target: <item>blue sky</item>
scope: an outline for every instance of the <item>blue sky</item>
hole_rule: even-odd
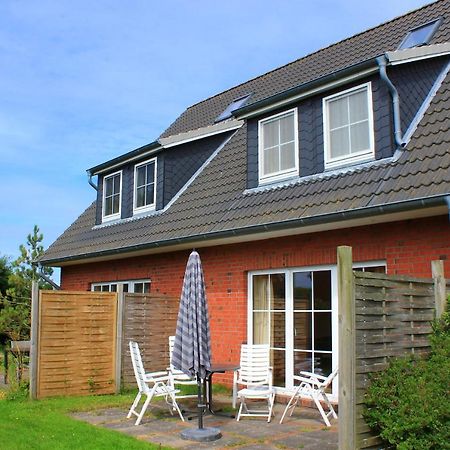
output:
[[[95,198],[95,191],[87,184],[86,169],[152,141],[189,105],[323,47],[428,3],[421,0],[379,0],[375,1],[333,0],[303,1],[229,0],[225,2],[202,1],[86,0],[1,0],[0,9],[0,255],[18,256],[18,246],[37,223],[45,236],[45,247],[54,241]]]

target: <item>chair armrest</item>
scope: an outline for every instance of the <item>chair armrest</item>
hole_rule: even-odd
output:
[[[294,375],[293,378],[294,380],[299,381],[302,383],[304,383],[308,384],[312,386],[316,386],[318,387],[322,386],[322,383],[318,380],[314,378],[308,378],[296,375]]]
[[[324,380],[328,378],[326,377],[309,372],[305,371],[300,371],[300,374],[303,375],[319,379],[320,380]]]
[[[151,372],[145,373],[145,380],[148,381],[152,381],[152,380],[156,382],[161,381],[167,381],[169,378],[169,374],[166,372],[168,371],[161,371],[157,372]]]

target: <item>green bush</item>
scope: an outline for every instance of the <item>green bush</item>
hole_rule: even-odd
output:
[[[391,361],[388,369],[373,376],[371,385],[366,394],[366,405],[364,417],[371,428],[380,434],[383,439],[396,448],[402,450],[437,450],[450,449],[450,313],[446,312],[441,319],[433,324],[433,333],[430,339],[431,345],[431,351],[426,360],[412,357],[395,359]]]

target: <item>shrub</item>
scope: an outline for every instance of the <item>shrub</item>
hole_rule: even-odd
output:
[[[396,448],[402,450],[437,450],[450,449],[450,312],[447,311],[440,320],[433,323],[433,332],[430,339],[431,351],[428,357],[424,359],[412,357],[393,359],[385,371],[375,374],[366,395],[366,406],[364,417],[371,428],[379,433],[381,437]]]

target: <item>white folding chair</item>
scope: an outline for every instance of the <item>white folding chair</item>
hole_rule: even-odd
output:
[[[126,418],[129,418],[133,415],[138,416],[135,425],[139,425],[146,410],[153,397],[164,397],[170,408],[170,411],[173,416],[173,410],[177,411],[183,422],[184,418],[179,408],[175,398],[176,391],[165,383],[168,379],[168,375],[166,371],[145,373],[138,344],[138,343],[130,340],[129,345],[132,362],[135,375],[139,390],[131,407]],[[136,409],[143,394],[146,395],[146,399],[140,411]]]
[[[238,422],[242,416],[252,416],[267,417],[267,422],[270,422],[273,412],[273,406],[275,394],[272,384],[272,369],[270,366],[270,350],[268,345],[250,345],[244,344],[241,346],[240,365],[240,369],[234,373],[233,392],[233,407],[236,407],[236,395],[240,402],[240,405],[237,417]],[[254,400],[267,400],[267,410],[255,409],[249,406],[248,401],[254,402]],[[238,390],[238,385],[245,385],[243,389]]]
[[[169,336],[169,358],[170,364],[168,370],[169,380],[168,378],[168,383],[171,388],[178,391],[175,396],[177,399],[190,398],[197,398],[197,394],[180,394],[176,387],[180,385],[183,386],[189,385],[193,385],[197,386],[197,380],[187,375],[180,370],[174,368],[172,362],[172,356],[175,338],[175,336]]]
[[[337,415],[326,394],[326,390],[331,384],[338,372],[337,367],[327,378],[313,373],[301,371],[299,376],[294,375],[293,379],[300,381],[300,385],[295,390],[284,411],[280,421],[280,425],[282,423],[287,412],[291,410],[289,415],[291,416],[301,397],[308,397],[312,399],[316,405],[323,419],[327,426],[331,426],[329,419],[329,415],[337,419]],[[325,412],[320,401],[322,399],[329,409]]]

